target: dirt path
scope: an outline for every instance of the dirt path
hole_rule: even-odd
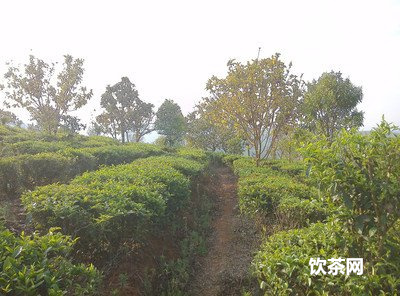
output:
[[[237,186],[237,178],[228,167],[218,167],[208,190],[215,198],[216,206],[216,210],[212,224],[212,229],[208,242],[208,254],[204,257],[199,259],[195,276],[190,289],[189,295],[215,296],[218,295],[241,295],[243,287],[251,286],[249,279],[249,269],[251,261],[253,257],[253,251],[257,249],[259,237],[253,222],[248,218],[240,216],[238,209]]]

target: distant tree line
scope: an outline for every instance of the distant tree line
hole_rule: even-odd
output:
[[[101,97],[101,113],[90,123],[89,134],[107,135],[125,142],[139,142],[152,131],[157,131],[162,137],[157,141],[170,146],[184,144],[212,151],[223,151],[231,153],[242,153],[246,149],[258,160],[269,157],[281,157],[292,153],[293,141],[310,133],[323,135],[332,140],[340,129],[360,128],[363,124],[363,112],[358,111],[357,106],[362,100],[363,94],[361,87],[356,86],[339,72],[325,72],[316,80],[306,83],[302,77],[293,73],[291,63],[287,65],[281,59],[279,53],[268,58],[252,60],[244,64],[230,59],[226,77],[220,78],[214,76],[209,79],[206,86],[209,95],[201,100],[192,112],[185,117],[180,108],[173,100],[165,100],[156,112],[153,104],[141,100],[135,85],[126,76],[112,86],[108,85]],[[93,95],[92,91],[83,86],[84,60],[65,55],[61,67],[56,67],[55,63],[48,63],[31,55],[27,64],[18,67],[9,63],[8,71],[4,75],[5,83],[0,85],[6,97],[5,108],[22,108],[28,111],[37,129],[54,134],[61,130],[74,133],[86,128],[72,113],[86,105]],[[0,124],[20,125],[21,121],[12,112],[0,109]]]

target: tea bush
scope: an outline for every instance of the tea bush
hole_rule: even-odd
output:
[[[242,157],[238,159],[237,159],[232,162],[232,166],[235,174],[236,174],[240,177],[245,177],[252,174],[265,175],[280,175],[280,173],[274,170],[272,167],[265,165],[256,166],[256,161],[252,158],[246,157]]]
[[[302,227],[314,222],[325,220],[330,213],[325,202],[320,201],[318,190],[314,186],[310,186],[305,174],[305,164],[300,162],[290,162],[283,160],[262,160],[257,167],[254,159],[247,157],[238,157],[226,156],[224,161],[231,164],[234,171],[239,177],[238,187],[239,205],[241,211],[252,216],[256,216],[262,220],[271,219],[278,223],[281,228],[285,228]]]
[[[161,157],[152,157],[135,161],[130,164],[106,167],[96,171],[86,173],[76,178],[68,185],[54,184],[38,188],[34,191],[23,195],[22,200],[27,209],[31,214],[38,227],[45,229],[55,226],[60,226],[63,232],[80,238],[78,245],[86,252],[109,252],[116,249],[121,242],[131,239],[139,241],[151,230],[151,226],[157,223],[164,223],[174,216],[188,201],[191,186],[190,177],[195,177],[204,169],[205,165],[182,157],[163,156]]]
[[[294,198],[303,199],[316,199],[318,193],[316,189],[296,181],[288,177],[283,176],[263,175],[257,174],[259,175],[250,175],[239,179],[238,188],[240,210],[249,214],[260,213],[263,215],[273,214],[282,200]]]
[[[44,133],[15,127],[4,126],[0,125],[0,156],[6,157],[7,156],[15,156],[21,154],[35,154],[45,152],[55,152],[69,147],[70,148],[98,147],[103,146],[119,145],[119,142],[111,138],[100,136],[91,136],[89,137],[77,134],[58,133],[54,135]]]
[[[195,160],[201,162],[206,162],[210,157],[204,150],[192,148],[183,147],[179,149],[178,148],[177,154],[181,156]]]
[[[339,218],[343,225],[359,239],[360,248],[373,245],[378,246],[377,259],[385,252],[382,244],[390,230],[400,218],[400,136],[394,132],[400,129],[382,120],[381,124],[367,135],[363,135],[354,130],[350,131],[343,130],[339,136],[332,142],[323,138],[304,147],[303,152],[311,166],[311,174],[318,180],[321,187],[330,193],[331,201],[335,206],[340,208]]]
[[[324,224],[316,223],[307,228],[289,230],[277,233],[268,238],[255,258],[253,262],[254,271],[259,280],[260,287],[266,295],[396,295],[400,288],[400,261],[397,254],[400,250],[399,227],[386,242],[388,251],[379,263],[375,263],[367,253],[360,254],[355,246],[354,237],[341,229],[340,225],[333,223]],[[319,258],[326,260],[332,258],[364,258],[364,275],[351,274],[347,277],[343,275],[310,275],[309,258]]]
[[[126,144],[128,145],[85,148],[68,148],[58,152],[52,152],[33,154],[34,155],[26,154],[2,158],[0,160],[0,197],[10,197],[17,196],[27,189],[31,190],[35,187],[57,182],[66,183],[75,176],[81,174],[86,171],[90,171],[95,169],[102,165],[109,165],[127,163],[139,158],[163,154],[162,150],[154,145],[139,143]]]
[[[314,222],[326,220],[331,214],[332,210],[325,204],[316,199],[301,199],[297,197],[290,197],[282,199],[276,209],[275,216],[279,223],[282,228],[295,228],[304,227]]]
[[[51,231],[45,235],[41,236],[36,233],[28,236],[22,233],[19,237],[5,229],[0,228],[0,295],[94,295],[99,285],[101,279],[100,274],[92,265],[74,264],[68,258],[69,255],[75,242],[70,237]]]
[[[64,149],[68,147],[67,143],[63,142],[43,142],[35,140],[29,140],[25,141],[9,144],[3,147],[1,155],[4,156],[14,156],[22,154],[36,154],[46,152],[55,152]]]
[[[100,147],[84,148],[80,149],[80,151],[88,153],[94,156],[97,160],[97,165],[114,165],[126,163],[129,163],[139,158],[157,155],[163,154],[162,149],[154,145],[142,143],[127,143],[127,144],[116,146],[108,146]]]

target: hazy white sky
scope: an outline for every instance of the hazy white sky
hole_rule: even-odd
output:
[[[400,1],[381,0],[377,1],[231,1],[65,1],[37,1],[2,1],[0,5],[0,75],[4,74],[6,61],[13,60],[18,63],[25,63],[30,53],[48,61],[61,61],[64,53],[85,59],[85,84],[94,90],[94,96],[90,103],[78,113],[88,123],[93,109],[99,110],[100,95],[104,92],[106,85],[118,82],[122,76],[128,76],[136,85],[142,100],[152,102],[157,108],[165,98],[175,99],[186,114],[202,96],[206,95],[205,88],[206,81],[213,75],[225,75],[227,61],[232,58],[244,61],[256,58],[258,47],[262,47],[260,57],[267,57],[279,51],[284,60],[293,62],[295,73],[303,73],[306,80],[317,78],[322,72],[331,70],[340,71],[354,83],[363,87],[364,100],[360,107],[365,113],[365,130],[375,126],[383,114],[390,121],[400,124]],[[26,115],[19,113],[26,120]]]

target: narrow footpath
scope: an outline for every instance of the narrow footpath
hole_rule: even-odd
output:
[[[249,274],[249,270],[254,253],[259,244],[259,236],[253,221],[245,216],[240,215],[238,207],[237,186],[237,178],[229,168],[224,166],[216,169],[208,191],[215,198],[216,207],[212,224],[212,231],[208,240],[208,253],[204,257],[200,258],[196,266],[196,273],[190,288],[189,295],[215,296],[222,295],[241,295],[244,289],[249,290],[254,284],[250,279]]]

